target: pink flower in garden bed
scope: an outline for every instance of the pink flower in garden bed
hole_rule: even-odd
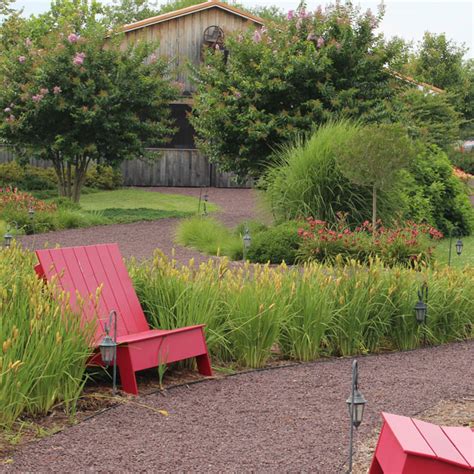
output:
[[[26,62],[26,57],[24,56],[19,56],[18,59],[18,61],[22,64]]]

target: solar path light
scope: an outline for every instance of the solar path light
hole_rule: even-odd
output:
[[[358,428],[362,422],[366,400],[358,388],[358,363],[355,359],[352,364],[352,381],[351,394],[346,402],[348,406],[350,418],[350,442],[349,465],[348,473],[352,473],[353,443],[353,430]]]
[[[106,333],[99,346],[102,360],[107,367],[113,364],[113,394],[116,395],[116,377],[117,355],[117,314],[115,310],[112,310],[109,315],[109,321],[105,325],[105,333]],[[114,330],[114,337],[112,338],[109,334],[113,322]]]

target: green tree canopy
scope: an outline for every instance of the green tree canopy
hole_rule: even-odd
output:
[[[205,64],[194,73],[198,89],[195,100],[193,124],[197,132],[199,146],[211,159],[222,167],[243,176],[247,174],[259,175],[265,167],[274,148],[319,124],[338,116],[356,117],[368,121],[379,119],[385,112],[385,101],[393,95],[390,74],[383,67],[389,58],[380,36],[374,34],[383,12],[375,16],[369,11],[363,14],[349,2],[344,5],[339,3],[326,9],[309,12],[302,6],[297,12],[290,12],[285,23],[270,23],[268,27],[236,35],[226,41],[226,53],[218,51],[207,55]]]
[[[341,171],[350,181],[357,185],[372,186],[372,228],[376,229],[377,217],[377,192],[390,190],[397,183],[397,177],[403,169],[408,166],[414,154],[414,147],[404,128],[397,124],[371,124],[358,129],[356,133],[347,140],[342,142],[336,153],[337,161]]]
[[[2,54],[0,61],[0,75],[3,86],[0,91],[0,136],[20,150],[26,150],[40,158],[51,161],[58,176],[61,194],[78,201],[88,165],[93,161],[115,165],[125,159],[141,155],[144,151],[144,143],[157,145],[173,132],[168,115],[168,103],[178,94],[166,77],[167,65],[150,54],[157,45],[143,44],[120,50],[120,36],[106,39],[107,30],[104,25],[93,20],[93,10],[87,21],[82,21],[73,11],[69,25],[62,17],[61,25],[46,35],[34,39],[18,37],[17,43]],[[61,2],[63,6],[71,2]]]

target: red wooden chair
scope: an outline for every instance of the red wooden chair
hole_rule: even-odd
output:
[[[187,327],[171,330],[151,330],[146,319],[125,266],[117,244],[96,245],[54,249],[36,250],[39,263],[35,268],[38,275],[49,280],[56,276],[58,285],[69,294],[71,308],[81,314],[85,321],[92,321],[96,326],[93,348],[97,349],[105,333],[105,325],[108,321],[108,316],[111,311],[117,311],[117,362],[123,391],[138,395],[135,372],[165,363],[170,363],[196,357],[198,370],[202,375],[211,376],[212,372],[202,325]],[[104,365],[100,355],[100,351],[96,351],[89,363],[93,365]],[[102,287],[96,306],[93,301],[98,287]],[[78,297],[85,303],[80,304]]]
[[[412,418],[385,413],[381,413],[384,421],[370,469],[368,474],[420,474],[424,473],[437,474],[465,474],[474,472],[474,432],[466,427],[448,427],[436,425]]]

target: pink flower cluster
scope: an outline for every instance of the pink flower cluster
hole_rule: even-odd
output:
[[[78,35],[74,33],[70,33],[67,38],[68,42],[72,44],[77,43],[79,39],[79,35]]]
[[[73,64],[77,66],[82,66],[86,57],[86,54],[82,52],[77,52],[79,53],[76,53],[73,59]]]

